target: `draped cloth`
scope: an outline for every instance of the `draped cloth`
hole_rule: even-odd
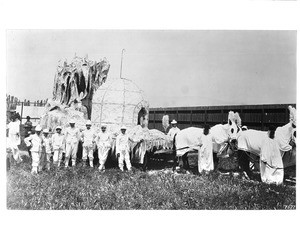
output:
[[[260,155],[261,147],[262,144],[265,139],[268,138],[267,131],[252,130],[248,130],[246,131],[242,131],[239,136],[238,139],[238,147],[241,151],[242,150]],[[277,142],[280,150],[283,151],[288,151],[292,149],[292,148],[289,144],[290,141],[292,137],[292,135],[294,131],[290,123],[289,123],[281,127],[278,127],[275,132],[275,139]]]
[[[290,151],[292,148],[292,147],[289,143],[292,137],[294,130],[290,123],[287,124],[281,127],[278,127],[275,132],[275,139],[278,143],[280,150],[286,152],[286,151]]]
[[[223,124],[218,124],[214,126],[210,129],[211,136],[212,134],[213,146],[213,151],[216,153],[218,153],[220,150],[228,140],[229,138],[228,134],[229,126],[228,124],[222,125]]]
[[[255,155],[260,156],[261,151],[261,147],[263,143],[263,141],[267,139],[268,137],[268,135],[266,131],[252,130],[248,130],[246,131],[241,131],[238,138],[238,149],[241,150],[255,154]]]
[[[177,151],[176,152],[177,156],[181,156],[190,151],[194,150],[198,150],[200,142],[201,135],[203,134],[203,128],[189,127],[178,132],[176,136],[175,141]]]
[[[7,126],[8,130],[9,129],[7,142],[7,146],[13,149],[18,149],[18,144],[19,146],[21,142],[20,135],[20,122],[21,121],[17,120],[14,122],[10,122]]]
[[[252,130],[248,130],[246,131],[241,131],[238,137],[238,149],[241,150],[260,156],[263,143],[268,137],[268,135],[267,131]],[[290,123],[289,123],[281,127],[278,127],[275,132],[275,139],[278,144],[279,149],[281,152],[281,156],[285,152],[292,150],[292,146],[289,144],[295,130],[292,127]],[[295,154],[293,154],[292,157],[283,157],[284,165],[287,166],[291,166],[295,165],[296,161]]]
[[[153,147],[167,149],[171,149],[173,146],[173,138],[171,141],[169,138],[166,134],[156,129],[151,129],[149,130],[150,138],[150,148],[152,149]]]
[[[283,168],[283,164],[280,151],[278,142],[274,139],[266,138],[263,142],[261,149],[261,155],[260,170],[262,182],[269,183],[273,183],[280,184],[283,182],[284,172]]]
[[[21,160],[19,153],[19,151],[18,144],[19,146],[21,142],[20,133],[20,122],[21,121],[17,120],[14,122],[10,122],[7,126],[8,130],[9,130],[6,144],[7,142],[6,148],[10,150],[11,150],[12,154],[13,154],[13,158],[17,161],[17,160]]]
[[[200,138],[200,141],[201,147],[199,147],[198,152],[198,170],[200,174],[203,170],[206,171],[210,171],[214,169],[213,158],[213,148],[212,135],[210,134],[206,135],[202,134]]]
[[[189,127],[178,132],[176,136],[176,141],[177,156],[181,156],[190,151],[194,150],[198,150],[199,142],[199,138],[200,140],[202,133],[203,135],[203,128],[191,127]],[[227,124],[223,125],[221,124],[217,124],[210,129],[210,133],[212,137],[213,147],[213,151],[217,154],[220,150],[228,140],[228,131],[229,125]]]
[[[138,163],[142,164],[144,161],[144,157],[146,152],[148,148],[150,139],[151,139],[149,129],[145,127],[141,127],[141,125],[138,125],[133,128],[129,130],[128,134],[132,140],[131,149],[132,149],[139,143],[139,144],[134,153],[135,154],[134,157],[133,156],[135,162]],[[139,141],[143,140],[143,142],[141,142]]]

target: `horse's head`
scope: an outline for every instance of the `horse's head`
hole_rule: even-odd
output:
[[[293,128],[296,128],[296,117],[297,113],[296,112],[296,108],[292,107],[293,106],[288,106],[288,108],[290,112],[289,119],[290,117],[290,122]]]
[[[241,131],[241,119],[238,112],[234,113],[233,111],[230,111],[228,115],[228,125],[229,125],[228,129],[228,133],[229,143],[232,149],[236,150],[237,148],[237,141],[238,135]]]

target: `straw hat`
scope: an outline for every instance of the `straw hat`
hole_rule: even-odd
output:
[[[42,129],[40,125],[38,125],[35,127],[35,131],[41,131]]]
[[[47,128],[43,130],[43,133],[49,133],[49,130]]]

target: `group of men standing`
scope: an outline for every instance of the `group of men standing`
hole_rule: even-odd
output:
[[[81,140],[83,148],[82,156],[83,166],[87,166],[87,159],[89,159],[89,165],[94,168],[93,162],[94,158],[93,156],[96,145],[98,149],[98,155],[100,164],[99,169],[101,171],[105,169],[105,164],[109,150],[112,143],[110,135],[106,131],[106,125],[101,125],[101,131],[97,134],[91,127],[91,122],[89,119],[86,123],[86,128],[82,133],[75,125],[75,121],[71,119],[69,122],[70,127],[66,127],[63,134],[61,125],[56,127],[56,132],[51,136],[49,136],[49,129],[42,129],[39,124],[35,128],[35,134],[31,135],[23,140],[30,149],[32,157],[32,173],[36,173],[41,170],[40,165],[42,153],[43,151],[46,156],[46,168],[50,170],[50,159],[53,154],[53,165],[56,167],[60,167],[62,163],[63,155],[65,155],[64,167],[68,167],[71,159],[71,166],[76,166],[77,153],[79,142]]]
[[[105,171],[105,165],[109,151],[112,147],[113,141],[111,135],[107,131],[106,125],[102,125],[101,129],[98,133],[91,128],[91,121],[87,120],[86,125],[86,129],[81,132],[78,127],[75,126],[75,122],[72,118],[69,122],[70,126],[65,128],[63,133],[61,126],[57,126],[53,135],[50,134],[49,129],[42,129],[40,125],[35,126],[35,134],[28,133],[24,141],[30,152],[30,155],[32,159],[32,174],[38,173],[42,168],[42,157],[45,157],[46,165],[46,169],[50,170],[51,160],[51,156],[53,159],[53,163],[54,167],[60,167],[64,156],[65,156],[64,166],[68,168],[70,160],[72,167],[76,165],[77,154],[79,142],[80,140],[82,143],[82,160],[83,166],[86,166],[89,159],[89,165],[93,168],[94,152],[98,148],[99,167],[97,168],[101,171]],[[130,156],[129,155],[130,147],[129,143],[131,140],[126,133],[126,126],[122,126],[119,134],[116,139],[116,153],[120,170],[124,172],[124,161],[128,170],[131,170]],[[14,116],[8,126],[9,131],[8,138],[8,148],[10,148],[16,161],[21,160],[18,147],[21,143],[20,132],[20,121]]]

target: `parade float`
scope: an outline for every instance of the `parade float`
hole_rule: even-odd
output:
[[[138,163],[143,164],[146,152],[153,151],[154,148],[165,149],[170,148],[172,144],[168,137],[163,132],[154,129],[148,130],[149,104],[145,98],[143,91],[131,79],[117,78],[108,78],[108,74],[110,66],[109,62],[104,58],[98,62],[89,60],[87,57],[81,58],[76,56],[71,62],[63,61],[59,62],[54,79],[53,95],[52,99],[47,102],[45,109],[40,121],[42,128],[48,128],[53,131],[57,126],[68,127],[68,123],[70,119],[74,119],[77,127],[81,130],[85,129],[85,123],[89,118],[92,122],[92,126],[95,131],[99,131],[101,125],[105,124],[107,127],[107,131],[111,133],[113,140],[110,158],[114,158],[115,138],[120,132],[120,127],[124,124],[127,128],[127,133],[133,141],[131,144],[131,161]]]

